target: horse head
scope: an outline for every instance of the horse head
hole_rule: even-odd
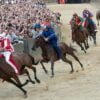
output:
[[[43,37],[44,36],[39,35],[41,36],[36,37],[34,40],[34,44],[32,48],[32,50],[36,50],[35,49],[44,45],[45,45],[46,42],[45,41]]]

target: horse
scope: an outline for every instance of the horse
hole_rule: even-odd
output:
[[[23,89],[23,86],[27,85],[29,81],[30,82],[34,84],[36,83],[31,79],[31,78],[29,73],[27,69],[24,68],[28,68],[33,70],[32,71],[34,72],[34,77],[36,81],[36,82],[40,83],[40,81],[37,77],[36,70],[36,68],[31,65],[37,65],[38,63],[38,62],[36,63],[34,59],[31,55],[23,53],[17,53],[15,52],[11,54],[11,59],[15,59],[14,60],[18,66],[18,68],[17,68],[19,73],[17,74],[13,68],[8,64],[7,64],[3,55],[1,55],[0,60],[0,78],[3,79],[3,80],[8,82],[11,83],[17,87],[23,92],[25,97],[27,97],[27,91]],[[28,78],[28,81],[27,79],[25,83],[23,85],[19,79],[18,75],[24,75],[22,74],[27,74]]]
[[[72,34],[72,41],[77,43],[77,46],[78,44],[81,48],[81,50],[83,50],[86,54],[86,51],[89,47],[88,41],[88,37],[89,33],[87,29],[83,27],[81,28],[83,29],[79,29],[79,27],[73,19],[70,24],[71,24]],[[84,44],[85,48],[84,48],[82,44]]]
[[[87,23],[86,27],[89,33],[90,40],[92,36],[92,38],[94,43],[96,46],[96,35],[97,31],[95,31],[95,28],[93,24],[89,23],[88,19],[86,19],[86,23]]]
[[[42,59],[40,61],[40,65],[41,63],[42,67],[46,74],[48,73],[48,72],[45,67],[43,63],[48,63],[50,60],[51,64],[51,77],[54,77],[54,62],[59,60],[57,56],[57,54],[53,48],[49,43],[45,41],[43,36],[39,35],[41,36],[36,37],[34,40],[34,44],[32,48],[32,50],[36,50],[36,48],[40,47],[42,51]],[[80,65],[83,70],[84,70],[83,64],[82,64],[78,58],[74,53],[74,51],[76,51],[74,48],[70,47],[66,44],[62,42],[60,43],[59,44],[59,48],[61,49],[62,55],[61,53],[62,57],[61,56],[62,61],[63,61],[67,63],[71,66],[71,70],[70,73],[73,73],[74,71],[72,61],[71,61],[66,58],[66,54],[68,54],[72,56],[73,58],[74,56],[74,58]]]
[[[97,24],[99,27],[100,15],[100,11],[99,9],[96,13],[96,17],[97,21],[98,24]]]

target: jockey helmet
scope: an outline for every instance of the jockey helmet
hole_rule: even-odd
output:
[[[78,14],[76,13],[74,13],[73,16],[78,16]]]
[[[36,29],[37,28],[41,28],[41,26],[38,22],[37,24],[35,24],[34,28]]]

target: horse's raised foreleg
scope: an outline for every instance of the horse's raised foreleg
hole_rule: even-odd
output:
[[[75,72],[74,71],[72,62],[69,60],[64,56],[62,59],[63,61],[69,64],[70,64],[71,68],[70,74],[71,73]]]
[[[20,85],[21,84],[18,84],[15,82],[10,78],[11,79],[6,80],[7,82],[11,83],[17,87],[23,92],[25,97],[27,97],[27,91],[23,89]]]

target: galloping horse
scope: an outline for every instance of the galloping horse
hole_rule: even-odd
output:
[[[34,43],[32,50],[36,50],[34,49],[40,47],[42,50],[42,56],[43,58],[40,62],[42,66],[43,70],[44,68],[45,73],[47,73],[47,71],[44,65],[43,66],[43,62],[48,63],[50,60],[51,64],[52,76],[50,77],[54,77],[54,62],[58,60],[59,60],[55,51],[51,46],[52,45],[48,45],[50,44],[48,43],[44,40],[43,36],[37,36],[39,37],[35,38]],[[74,49],[71,47],[70,47],[66,44],[62,42],[62,43],[59,44],[59,46],[62,52],[62,58],[61,59],[65,62],[69,64],[70,64],[71,68],[71,73],[74,72],[72,61],[71,61],[66,58],[66,54],[68,54],[72,56],[73,58],[74,56],[74,58],[80,65],[82,69],[84,69],[83,66],[83,65],[79,60],[77,56],[75,55],[73,51],[75,51],[75,49]]]
[[[100,15],[100,10],[98,10],[96,14],[96,20],[97,18],[98,25],[99,27]]]
[[[95,31],[95,28],[93,24],[89,23],[90,22],[86,19],[87,26],[86,27],[89,33],[89,37],[91,38],[92,36],[95,46],[96,44],[96,35],[97,31]]]
[[[81,30],[80,31],[79,27],[73,19],[71,22],[72,36],[73,43],[74,41],[81,47],[81,51],[82,49],[86,54],[86,49],[90,48],[89,47],[88,41],[88,37],[89,33],[86,28],[84,28]],[[81,45],[84,44],[85,48]]]
[[[27,95],[27,91],[22,88],[24,86],[30,82],[34,84],[36,82],[32,81],[32,80],[27,69],[25,69],[26,67],[33,70],[35,79],[39,84],[40,82],[41,81],[37,78],[36,73],[36,68],[31,65],[37,65],[37,63],[35,63],[34,58],[31,56],[27,54],[23,53],[12,53],[12,55],[11,55],[14,60],[18,66],[18,70],[19,72],[17,75],[14,70],[11,66],[7,64],[4,57],[3,56],[2,54],[1,57],[3,58],[0,58],[0,78],[3,79],[3,80],[8,82],[11,83],[17,87],[23,92],[26,97]],[[26,80],[26,81],[23,85],[20,81],[18,75],[22,75],[23,74],[27,74],[29,80]]]

